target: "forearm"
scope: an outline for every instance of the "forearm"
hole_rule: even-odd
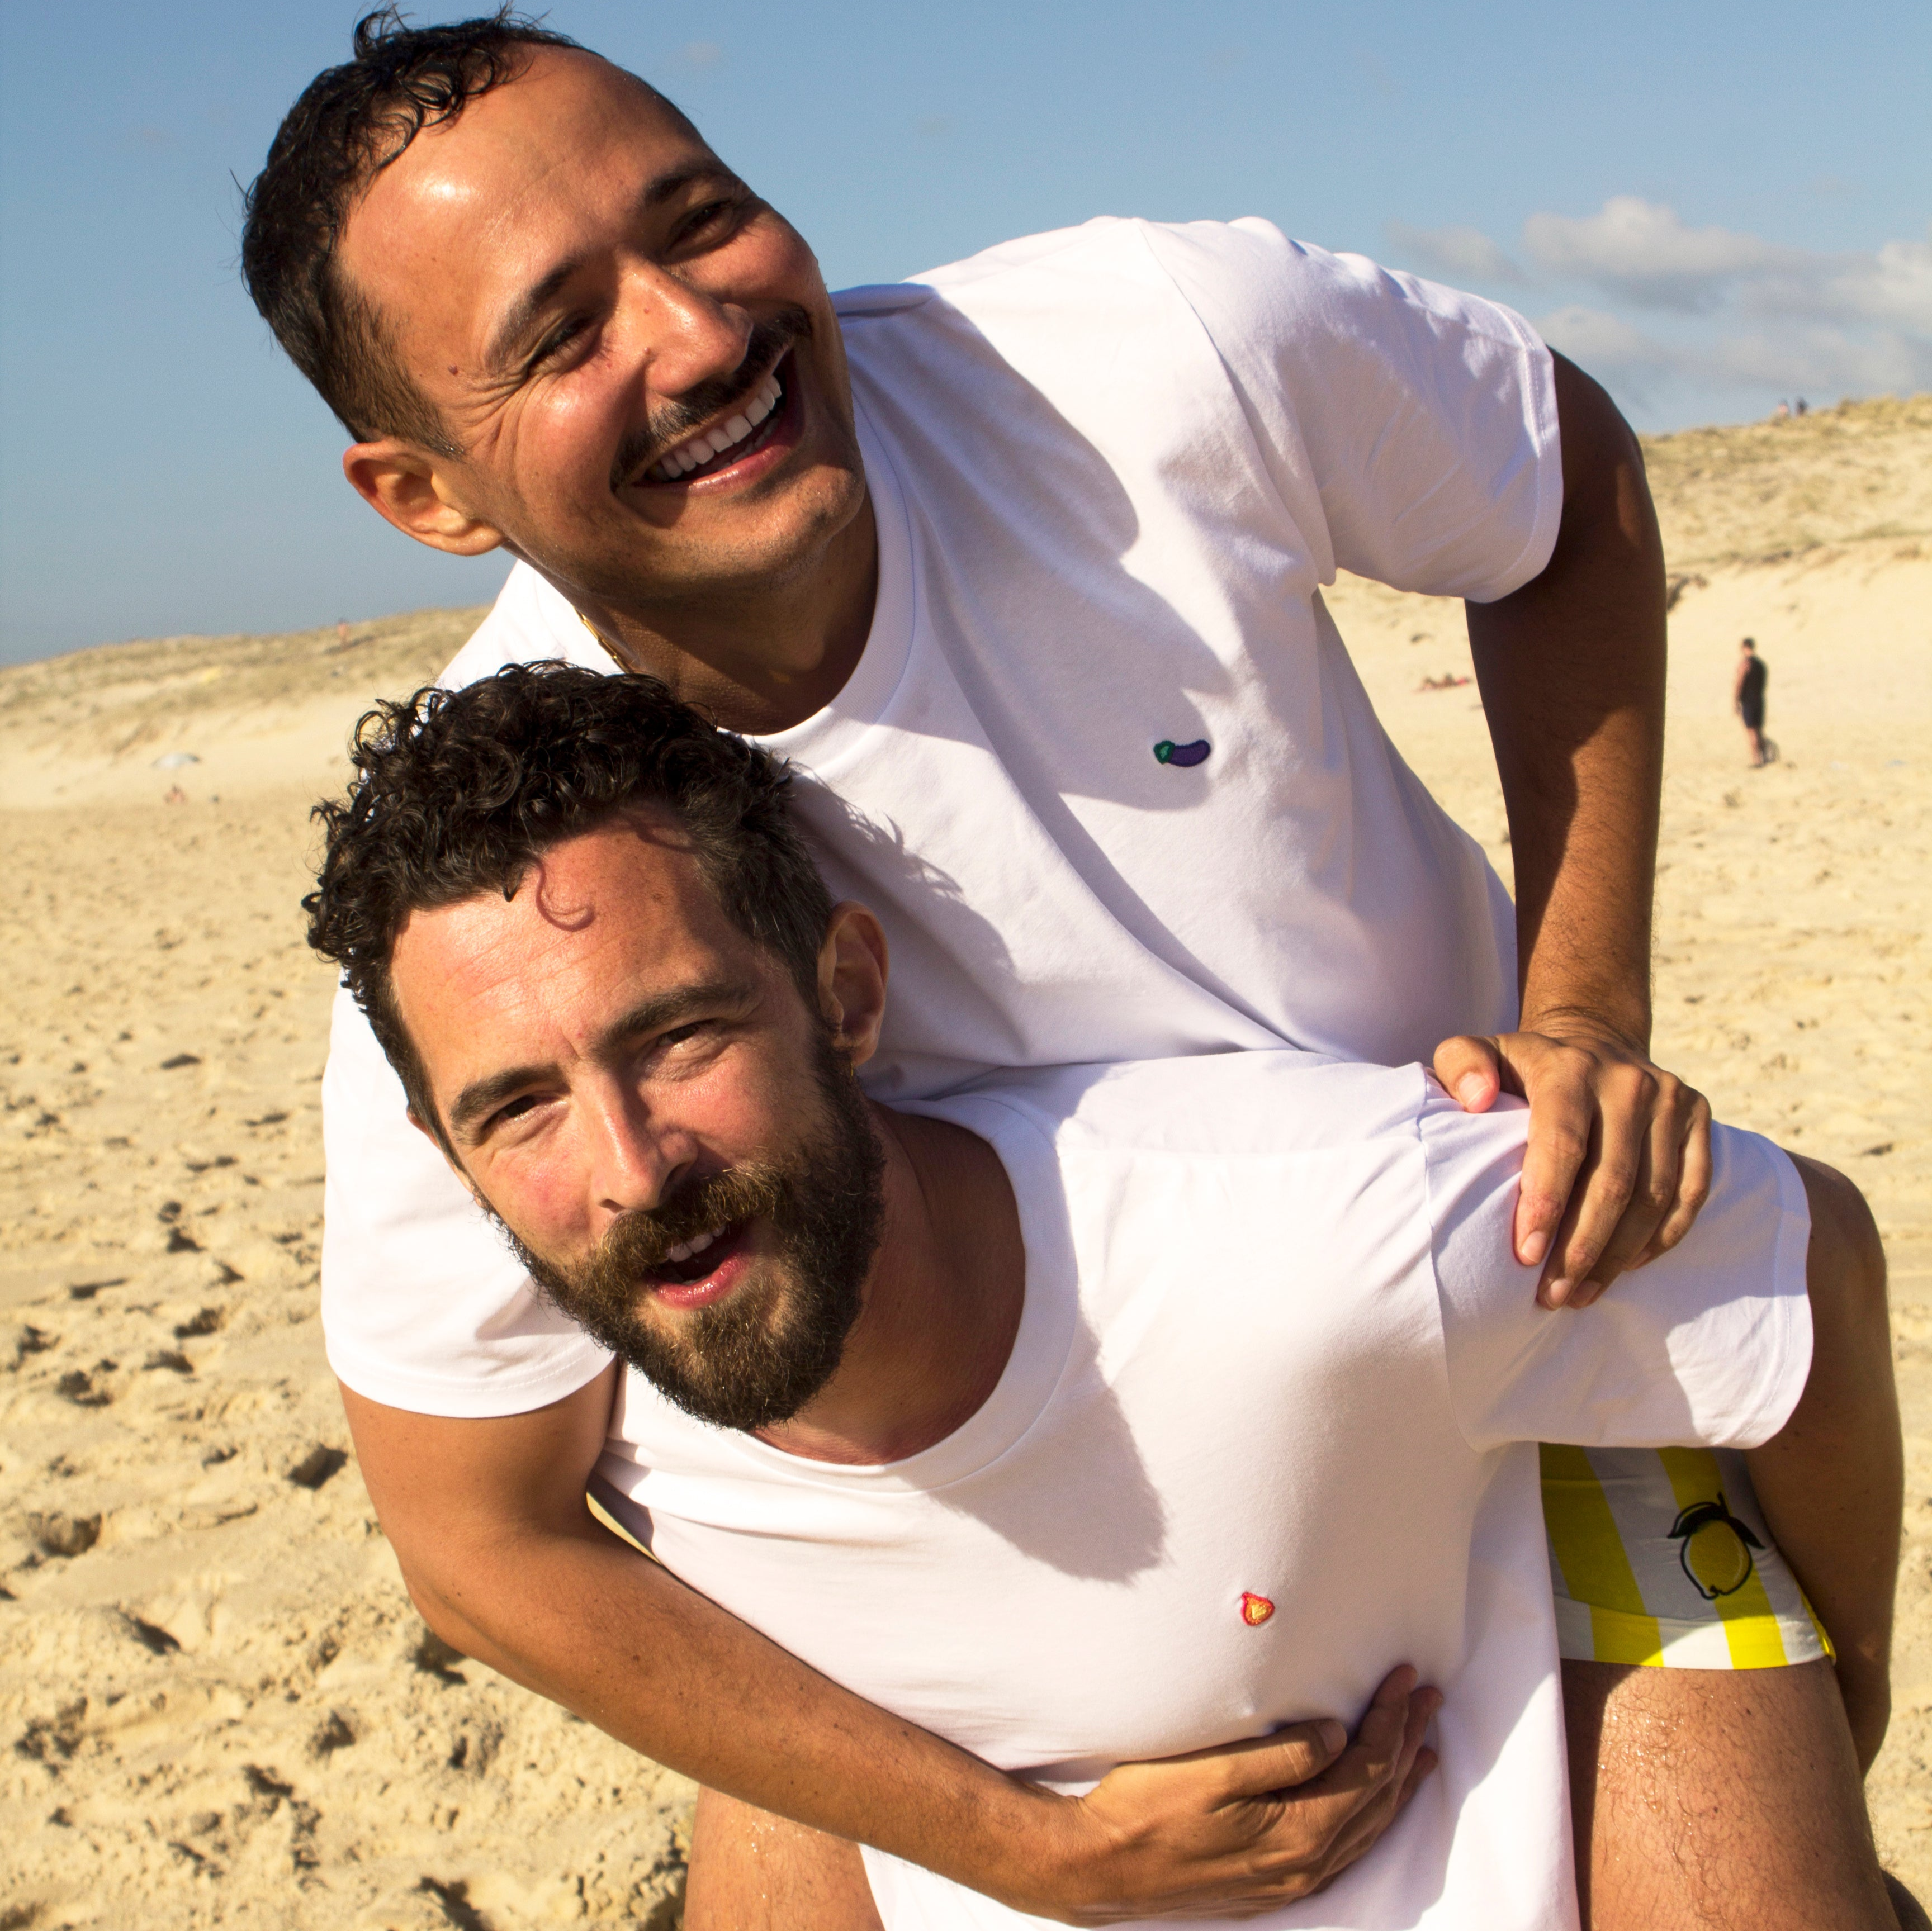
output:
[[[1882,1254],[1862,1201],[1843,1177],[1807,1161],[1798,1162],[1813,1207],[1813,1234],[1808,1265],[1814,1333],[1814,1357],[1804,1393],[1783,1431],[1746,1457],[1760,1506],[1776,1541],[1832,1638],[1862,1762],[1868,1765],[1882,1739],[1888,1708],[1888,1661],[1903,1506],[1903,1445],[1891,1358]]]
[[[410,1578],[411,1593],[437,1633],[493,1669],[584,1717],[632,1748],[712,1787],[818,1829],[892,1852],[994,1894],[1016,1895],[1021,1881],[1038,1882],[1059,1799],[1002,1774],[969,1754],[844,1691],[606,1533],[586,1512],[580,1534],[525,1532],[468,1551],[467,1558]]]
[[[538,1410],[466,1420],[394,1408],[341,1387],[363,1476],[414,1600],[433,1629],[466,1654],[586,1718],[634,1750],[753,1804],[834,1834],[868,1841],[998,1896],[1027,1882],[1035,1901],[1091,1851],[1066,1818],[1077,1806],[1000,1774],[940,1739],[842,1690],[606,1531],[586,1506],[585,1488],[605,1444],[617,1386],[616,1368]]]
[[[1633,1047],[1646,1047],[1650,1027],[1650,938],[1664,715],[1665,595],[1662,545],[1636,440],[1597,385],[1558,358],[1566,503],[1551,562],[1533,582],[1496,603],[1467,606],[1469,636],[1508,811],[1514,870],[1523,1024],[1574,1013],[1608,1025]]]

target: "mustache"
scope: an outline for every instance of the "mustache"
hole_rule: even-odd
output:
[[[672,1249],[708,1231],[755,1217],[776,1214],[788,1198],[790,1183],[780,1168],[766,1165],[748,1162],[692,1183],[658,1210],[636,1210],[622,1216],[610,1226],[585,1270],[590,1285],[624,1291],[633,1288],[640,1276],[663,1267]]]
[[[702,424],[726,411],[732,403],[746,398],[795,342],[811,332],[811,319],[806,309],[793,305],[754,324],[739,369],[730,376],[706,381],[656,411],[645,426],[627,433],[619,445],[610,475],[613,490],[622,487],[645,466],[686,439]]]

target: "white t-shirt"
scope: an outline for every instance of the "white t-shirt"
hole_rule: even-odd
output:
[[[1009,1075],[913,1109],[957,1122],[992,1143],[1013,1183],[1026,1251],[1026,1297],[1012,1357],[992,1396],[964,1426],[922,1454],[879,1468],[802,1460],[683,1415],[638,1375],[627,1376],[598,1477],[601,1498],[674,1572],[832,1679],[1004,1768],[1082,1789],[1117,1762],[1182,1753],[1326,1713],[1354,1721],[1387,1669],[1406,1660],[1445,1693],[1436,1729],[1442,1765],[1377,1849],[1322,1897],[1254,1921],[1270,1925],[1541,1931],[1575,1923],[1556,1639],[1535,1444],[1756,1445],[1784,1425],[1809,1372],[1806,1199],[1790,1162],[1756,1135],[1716,1129],[1712,1198],[1686,1240],[1582,1317],[1541,1310],[1508,1243],[1528,1114],[1516,1102],[1485,1117],[1463,1114],[1420,1068],[1378,1069],[1282,1051]],[[866,1854],[887,1931],[1010,1931],[1030,1920],[890,1857]]]
[[[1340,566],[1405,588],[1486,601],[1520,587],[1548,560],[1561,511],[1561,463],[1550,355],[1508,310],[1293,242],[1262,221],[1172,227],[1110,219],[1007,245],[910,283],[838,298],[880,546],[879,592],[868,641],[848,685],[824,710],[766,742],[806,774],[800,805],[833,889],[874,908],[892,948],[892,1000],[872,1088],[889,1099],[940,1093],[993,1067],[1122,1060],[1292,1045],[1388,1063],[1427,1057],[1443,1036],[1514,1024],[1513,913],[1479,850],[1432,801],[1382,733],[1318,593]],[[538,1298],[488,1224],[405,1118],[400,1088],[346,997],[338,1001],[324,1093],[328,1172],[322,1304],[332,1365],[364,1396],[424,1413],[482,1416],[541,1406],[584,1384],[606,1357]],[[610,667],[566,599],[520,565],[446,682],[548,656]]]

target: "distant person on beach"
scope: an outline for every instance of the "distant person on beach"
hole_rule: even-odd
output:
[[[1520,1092],[1530,1107],[1516,1252],[1570,1321],[1685,1237],[1711,1183],[1708,1106],[1648,1055],[1651,916],[1664,688],[1663,556],[1636,440],[1602,390],[1504,307],[1288,239],[1269,224],[1111,220],[1013,241],[910,283],[830,294],[804,241],[652,88],[551,33],[503,17],[413,31],[381,14],[290,110],[248,199],[243,271],[278,338],[348,428],[348,479],[394,527],[445,553],[518,559],[492,613],[445,675],[453,686],[537,658],[644,670],[790,760],[824,870],[890,934],[896,991],[867,1090],[895,1105],[947,1093],[998,1069],[1298,1050],[1433,1071],[1472,1112]],[[525,1681],[763,1807],[903,1852],[1060,1918],[1156,1911],[1176,1893],[1199,1787],[1166,1770],[1133,1782],[1157,1853],[1109,1858],[1089,1810],[1033,1806],[1005,1780],[800,1668],[641,1562],[593,1601],[562,1585],[578,1530],[468,1486],[450,1444],[561,1411],[609,1370],[611,1354],[554,1306],[408,1118],[404,1090],[350,997],[339,998],[323,1093],[328,1166],[322,1314],[370,1483],[447,1531],[411,1578],[429,1606],[458,1600]],[[1545,1491],[1576,1814],[1598,1927],[1699,1922],[1685,1872],[1805,1882],[1775,1816],[1883,1731],[1884,1657],[1842,1651],[1834,1676],[1774,1549],[1753,1556],[1764,1591],[1707,1597],[1687,1582],[1672,1465],[1651,1450],[1603,1447],[1553,1465]],[[1516,900],[1390,749],[1320,595],[1341,569],[1463,602],[1510,823]],[[1293,1805],[1252,1823],[1254,1855],[1305,1876]],[[785,1711],[784,1752],[733,1753]]]
[[[1771,1523],[1842,1647],[1858,1647],[1889,1617],[1896,1568],[1899,1429],[1876,1228],[1845,1178],[1749,1134],[1720,1130],[1710,1201],[1686,1240],[1586,1314],[1550,1314],[1510,1246],[1526,1125],[1520,1108],[1466,1114],[1419,1065],[1387,1069],[1282,1049],[992,1074],[952,1095],[889,1107],[858,1086],[888,1012],[886,939],[868,909],[825,890],[776,760],[675,702],[658,681],[553,665],[419,694],[364,724],[351,795],[333,802],[309,931],[375,1023],[423,1137],[503,1226],[550,1298],[619,1363],[532,1428],[478,1421],[443,1451],[576,1506],[586,1535],[569,1586],[592,1601],[614,1593],[631,1558],[592,1526],[584,1492],[679,1579],[831,1679],[1029,1783],[1108,1789],[1122,1759],[1168,1758],[1243,1734],[1340,1753],[1311,1718],[1365,1706],[1388,1720],[1393,1769],[1329,1865],[1321,1924],[1544,1931],[1568,1919],[1564,1747],[1538,1465],[1661,1441],[1690,1504],[1678,1529],[1684,1576],[1721,1600],[1748,1582]],[[814,1909],[736,1891],[705,1852],[740,1807],[707,1796],[695,1825],[688,1927],[993,1931],[1021,1919],[919,1862],[842,1845],[822,1852]],[[1780,1873],[1738,1874],[1720,1899],[1725,1923],[1894,1931],[1856,1783],[1840,1776],[1830,1810],[1792,1792],[1758,1825],[1798,1834],[1809,1882],[1795,1897]],[[370,1488],[419,1602],[452,1531],[408,1504],[434,1465],[378,1462]],[[439,1633],[514,1675],[519,1655],[448,1603]],[[1734,1513],[1718,1448],[1746,1451],[1756,1504]],[[774,1712],[740,1746],[784,1750],[791,1726]]]
[[[1742,639],[1734,678],[1733,708],[1742,722],[1749,744],[1752,768],[1761,768],[1775,757],[1775,748],[1764,733],[1768,667],[1756,651],[1754,638]]]

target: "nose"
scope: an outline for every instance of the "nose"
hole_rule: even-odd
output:
[[[751,313],[739,304],[712,296],[651,262],[634,265],[626,292],[652,391],[668,398],[681,396],[704,383],[729,379],[741,367],[754,327]]]
[[[655,1209],[678,1189],[696,1159],[698,1149],[691,1136],[674,1123],[652,1114],[635,1092],[614,1084],[585,1111],[590,1202],[598,1219],[613,1219],[628,1211]]]

